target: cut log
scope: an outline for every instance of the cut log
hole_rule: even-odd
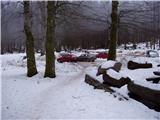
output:
[[[104,74],[107,72],[105,71],[109,69],[112,68],[112,67],[106,69],[102,68],[101,67],[100,65],[98,68],[97,74],[96,72],[96,76],[103,74]]]
[[[154,71],[154,73],[153,71],[154,75],[160,76],[160,72],[158,71]]]
[[[129,94],[130,97],[135,99],[136,100],[141,102],[147,106],[152,109],[155,109],[156,111],[160,111],[160,92],[159,90],[155,90],[145,87],[138,85],[132,82],[130,82],[127,87],[130,93]]]
[[[153,77],[149,78],[146,78],[147,81],[152,81],[154,83],[159,83],[160,81],[160,77]]]
[[[101,89],[106,91],[104,92],[108,92],[110,93],[115,97],[119,97],[117,98],[121,101],[122,100],[130,100],[128,98],[117,92],[111,88],[112,87],[106,84],[100,83],[99,81],[87,74],[86,74],[85,78],[85,82],[90,85],[94,87],[94,89]]]
[[[118,63],[115,63],[113,67],[105,68],[101,68],[101,66],[99,66],[98,70],[96,75],[98,76],[99,75],[107,73],[106,72],[106,70],[111,69],[116,70],[114,71],[119,72],[121,68],[122,64],[120,62],[116,62]]]
[[[152,68],[152,64],[150,63],[144,63],[144,64],[131,61],[129,61],[128,64],[128,69],[132,70],[142,68]]]
[[[107,92],[113,92],[115,91],[111,89],[109,85],[103,84],[101,83],[97,80],[89,75],[86,74],[85,78],[85,82],[89,84],[90,85],[94,86],[94,89],[102,89],[106,91]]]
[[[116,65],[113,66],[113,70],[116,70],[114,71],[119,72],[121,70],[122,64],[123,63],[118,62],[114,64]]]
[[[131,81],[130,78],[126,77],[128,78],[125,78],[123,77],[118,80],[109,76],[108,74],[103,74],[104,85],[105,84],[107,84],[111,86],[120,88],[121,87],[127,84]]]

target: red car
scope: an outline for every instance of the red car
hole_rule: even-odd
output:
[[[56,60],[61,63],[64,62],[76,62],[76,58],[77,58],[75,55],[71,54],[65,54],[63,55]]]
[[[100,53],[99,53],[95,56],[98,58],[103,58],[104,59],[108,57],[108,54],[104,52]]]

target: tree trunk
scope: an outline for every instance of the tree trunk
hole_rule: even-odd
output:
[[[46,42],[45,46],[46,50],[46,60],[45,73],[44,77],[56,78],[54,77],[56,77],[55,72],[55,60],[54,49],[55,45],[54,47],[55,33],[55,1],[48,1],[47,6],[47,25],[46,38]]]
[[[41,46],[41,50],[40,53],[41,51],[41,56],[45,55],[45,46],[46,32],[46,18],[47,20],[46,13],[46,2],[44,1],[40,1],[39,5],[40,7],[40,11],[42,23],[41,24],[41,29],[42,35],[41,34],[42,37]]]
[[[118,32],[118,13],[117,15],[118,9],[118,1],[116,1],[112,0],[112,6],[111,21],[112,21],[111,25],[110,40],[109,53],[108,60],[115,60],[116,58],[116,47],[118,35],[117,36]]]
[[[159,108],[160,104],[160,91],[158,90],[150,89],[150,88],[139,85],[132,82],[130,82],[129,84],[128,82],[127,89],[128,87],[130,97],[131,97],[138,100],[139,101],[143,103],[147,106],[152,109],[155,109],[156,111],[160,111],[160,106]]]
[[[36,67],[34,52],[34,39],[31,31],[30,24],[31,20],[30,22],[31,18],[30,20],[30,12],[29,8],[30,9],[29,5],[29,1],[24,1],[24,29],[26,36],[26,47],[27,63],[27,75],[28,77],[32,77],[34,75],[38,73]]]

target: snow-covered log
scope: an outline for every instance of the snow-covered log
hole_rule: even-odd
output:
[[[152,81],[154,83],[159,83],[160,81],[160,77],[153,77],[149,78],[146,78],[147,81]]]
[[[154,75],[160,76],[160,72],[158,71],[154,71],[154,73],[153,71]]]
[[[112,89],[111,86],[110,86],[106,84],[104,84],[100,82],[94,78],[87,74],[86,74],[85,78],[85,82],[90,85],[94,87],[94,89],[101,89],[106,91],[104,92],[109,92],[115,97],[119,97],[117,98],[121,101],[122,100],[128,100],[128,98],[121,94]]]
[[[155,90],[139,85],[132,82],[130,82],[127,87],[130,93],[129,92],[130,97],[131,97],[143,103],[150,108],[154,109],[158,111],[160,111],[160,92],[159,90]]]
[[[147,81],[152,81],[154,83],[159,83],[160,82],[160,78],[159,75],[160,77],[160,72],[159,71],[155,71],[153,72],[155,76],[156,75],[159,77],[154,77],[146,78]]]
[[[96,76],[103,74],[105,74],[107,69],[101,68],[101,66],[99,66],[97,72]]]
[[[146,68],[152,68],[152,64],[150,63],[139,63],[131,61],[129,61],[128,64],[128,69],[135,70],[133,69]]]
[[[103,67],[105,66],[99,66],[98,70],[96,75],[98,76],[99,75],[107,73],[106,72],[106,70],[111,69],[116,70],[114,71],[119,72],[121,68],[122,64],[119,62],[117,62],[113,64],[114,65],[106,68]],[[108,61],[104,64],[109,64],[111,65]],[[110,65],[108,65],[108,66],[109,66]]]
[[[114,87],[118,87],[119,88],[127,84],[131,81],[130,78],[126,77],[128,78],[121,77],[120,79],[116,79],[107,74],[103,74],[103,77],[104,83]]]
[[[99,81],[87,74],[86,74],[85,78],[85,82],[90,85],[94,86],[95,89],[102,89],[106,91],[107,92],[113,92],[115,91],[111,89],[109,85],[103,84],[99,82]]]

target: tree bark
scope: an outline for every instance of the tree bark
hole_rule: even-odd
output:
[[[117,98],[121,101],[122,100],[128,100],[128,98],[117,92],[111,88],[112,87],[106,84],[100,83],[99,81],[87,74],[85,76],[85,82],[90,85],[94,87],[94,89],[101,89],[106,91],[104,92],[108,92],[110,93],[115,97],[119,97]]]
[[[134,98],[138,100],[143,103],[150,108],[152,108],[158,111],[160,111],[160,106],[159,108],[160,104],[160,91],[158,90],[151,89],[140,85],[136,84],[132,82],[131,82],[129,83],[128,83],[127,87],[129,91],[129,95],[131,95],[130,97]]]
[[[116,58],[116,47],[118,36],[118,1],[112,0],[112,6],[111,21],[112,21],[111,26],[110,38],[109,53],[108,60],[115,60]]]
[[[119,80],[111,77],[107,74],[103,74],[104,85],[105,84],[107,84],[113,87],[121,88],[123,86],[129,83],[130,81],[131,83],[131,79],[127,77],[128,78],[121,77]]]
[[[127,67],[128,69],[133,70],[141,68],[152,68],[153,67],[151,63],[138,63],[133,61],[129,61]]]
[[[55,41],[55,1],[48,1],[47,6],[47,24],[46,39],[45,50],[46,48],[46,60],[45,73],[44,77],[56,78],[54,77],[56,77],[55,70],[55,59],[54,50],[55,46],[54,43],[55,45],[54,39]]]
[[[46,12],[46,2],[44,1],[40,1],[39,4],[40,8],[41,20],[42,21],[41,24],[41,30],[42,34],[41,37],[42,35],[41,49],[41,56],[45,55],[45,46],[46,32],[46,19],[47,21]]]
[[[31,31],[30,24],[31,21],[30,16],[30,10],[29,1],[24,1],[24,29],[26,36],[26,47],[27,63],[27,75],[28,77],[32,77],[34,75],[38,73],[37,70],[35,61],[34,50],[34,39]]]
[[[90,85],[94,86],[95,89],[102,89],[106,91],[106,92],[110,92],[110,93],[115,91],[111,89],[113,88],[110,88],[110,86],[105,84],[100,83],[100,82],[89,75],[86,74],[85,78],[85,82]]]

